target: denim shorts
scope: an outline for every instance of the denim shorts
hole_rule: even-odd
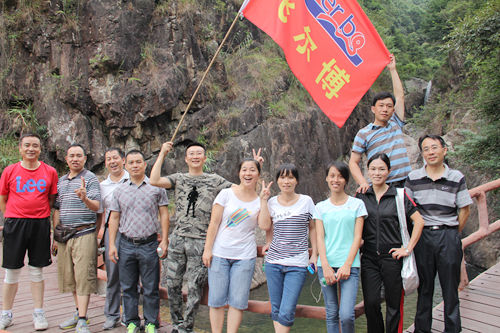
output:
[[[271,264],[267,262],[265,264],[265,270],[268,288],[271,304],[271,316],[272,320],[280,323],[281,325],[289,327],[293,325],[294,321],[297,302],[308,272],[306,267],[287,266],[276,264]]]
[[[256,258],[240,260],[236,259],[229,259],[213,256],[211,264],[208,270],[209,291],[208,302],[208,306],[218,308],[227,305],[240,310],[245,310],[248,306],[248,301],[251,283],[253,276]]]

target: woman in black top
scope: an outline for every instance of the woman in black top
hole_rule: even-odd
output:
[[[402,247],[402,243],[396,201],[397,191],[395,187],[387,185],[386,181],[390,170],[390,161],[386,154],[375,154],[368,162],[368,175],[371,180],[372,184],[365,194],[358,193],[357,197],[364,201],[368,213],[363,230],[363,241],[361,263],[361,278],[365,312],[367,320],[368,333],[384,333],[384,326],[380,303],[381,285],[384,284],[386,305],[386,333],[394,333],[401,332],[402,324],[401,312],[403,305],[404,294],[401,276],[402,258],[409,255],[415,246],[421,234],[424,222],[414,203],[405,196],[405,209],[407,221],[412,220],[415,225],[407,248]]]

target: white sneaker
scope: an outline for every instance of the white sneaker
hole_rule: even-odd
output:
[[[12,314],[8,315],[10,314],[4,313],[2,312],[0,316],[0,330],[3,330],[8,327],[12,325]]]
[[[79,318],[78,311],[75,311],[70,318],[60,324],[59,327],[60,329],[65,330],[73,328],[75,328],[77,324]]]
[[[45,313],[43,312],[34,312],[33,315],[33,324],[36,331],[46,330],[48,327],[48,322],[45,316]]]
[[[91,333],[88,326],[88,318],[87,320],[83,319],[79,319],[76,326],[75,333]]]

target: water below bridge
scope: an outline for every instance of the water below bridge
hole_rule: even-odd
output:
[[[239,332],[243,333],[258,332],[273,332],[273,323],[268,315],[245,312]],[[323,296],[317,303],[315,299],[319,298],[321,289],[317,280],[316,276],[309,275],[299,298],[299,304],[318,306],[324,306]],[[326,326],[325,321],[316,319],[301,318],[297,318],[291,332],[304,332],[326,333]],[[403,327],[406,328],[412,325],[415,314],[417,293],[405,297],[404,314],[404,323]],[[202,331],[210,331],[209,314],[209,307],[202,305],[196,319],[196,327]],[[250,299],[257,300],[268,301],[268,296],[267,285],[265,284],[251,291]],[[367,331],[366,326],[366,317],[363,315],[356,319],[355,328],[357,333],[363,333]],[[433,307],[442,302],[441,290],[437,278]],[[470,281],[483,271],[473,266],[467,266]],[[361,283],[358,290],[357,302],[362,301]],[[382,304],[383,313],[385,313],[385,305]]]

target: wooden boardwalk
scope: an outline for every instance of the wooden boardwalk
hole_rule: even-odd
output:
[[[500,332],[500,262],[477,277],[459,294],[463,332],[495,333]],[[63,331],[59,329],[58,324],[69,317],[75,310],[74,302],[71,294],[60,294],[57,285],[57,268],[55,262],[44,270],[45,282],[45,297],[44,307],[49,324],[49,329],[45,331],[50,333],[73,332],[74,330]],[[31,299],[30,284],[27,268],[23,268],[19,288],[14,304],[14,324],[7,329],[8,332],[17,333],[35,332],[32,323],[33,304]],[[91,332],[125,332],[125,327],[119,327],[109,331],[102,331],[102,325],[105,319],[104,314],[104,297],[97,295],[91,295],[88,313]],[[434,307],[432,332],[440,332],[444,331],[443,312],[443,304]],[[158,332],[169,333],[172,328],[165,322]],[[404,331],[410,333],[414,331],[413,326]],[[0,285],[3,285],[3,273],[0,280]]]
[[[72,294],[62,294],[58,292],[57,271],[57,266],[55,262],[48,267],[44,268],[45,287],[44,308],[49,324],[49,328],[43,332],[55,333],[70,332],[74,332],[74,329],[63,331],[58,327],[59,323],[70,317],[75,312],[75,306]],[[33,304],[31,296],[29,276],[26,265],[22,270],[17,296],[16,296],[13,309],[13,325],[7,328],[7,332],[20,333],[35,332],[32,323]],[[126,331],[125,327],[120,326],[112,330],[103,331],[102,326],[105,320],[104,311],[105,297],[97,295],[91,295],[88,313],[88,317],[90,321],[90,328],[91,332],[108,332],[113,333]],[[168,324],[164,323],[158,331],[162,333],[166,333],[170,332],[171,328]],[[3,285],[4,272],[1,273],[0,287]],[[0,255],[1,253],[1,242],[0,244]],[[0,333],[5,331],[0,330]]]
[[[467,333],[473,332],[486,333],[496,333],[500,332],[500,262],[495,265],[472,280],[468,286],[459,293],[460,303],[460,309],[462,328],[462,332]],[[433,309],[433,315],[432,332],[443,332],[444,328],[443,303],[441,303]],[[406,332],[414,332],[413,324]]]

